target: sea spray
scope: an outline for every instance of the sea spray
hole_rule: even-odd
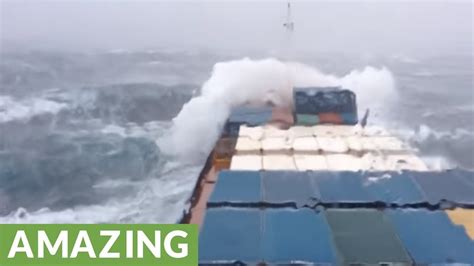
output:
[[[342,77],[325,74],[313,67],[295,62],[283,62],[273,58],[260,60],[245,59],[218,63],[214,66],[211,77],[203,85],[199,94],[184,105],[180,112],[173,120],[173,124],[168,137],[160,140],[160,146],[184,162],[197,163],[202,163],[207,157],[219,135],[232,108],[243,104],[264,105],[270,102],[278,106],[292,106],[292,87],[323,86],[339,86],[350,89],[356,92],[360,109],[375,108],[382,102],[387,107],[387,100],[396,98],[395,84],[394,79],[390,71],[385,68],[379,69],[368,67],[360,71],[355,70]]]
[[[36,115],[47,114],[45,113],[55,114],[66,107],[66,104],[53,101],[45,99],[38,98],[25,100],[16,100],[9,96],[4,96],[0,95],[0,123],[9,122],[15,120],[27,120]]]

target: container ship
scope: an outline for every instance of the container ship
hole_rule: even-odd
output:
[[[431,171],[411,147],[383,128],[367,125],[368,110],[359,122],[356,97],[352,91],[340,88],[293,88],[293,104],[287,107],[267,106],[240,106],[232,111],[198,179],[182,223],[198,224],[200,229],[199,244],[199,261],[201,265],[315,265],[474,265],[474,172],[461,169]]]

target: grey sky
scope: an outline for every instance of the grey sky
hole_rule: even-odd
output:
[[[67,1],[23,1],[1,0],[1,38],[3,47],[19,45],[30,48],[79,50],[88,49],[154,49],[159,48],[245,50],[279,50],[284,46],[286,38],[282,25],[286,16],[286,1],[259,2],[249,1],[233,2],[229,1],[211,2],[106,1],[71,0]],[[292,1],[295,30],[293,37],[293,45],[297,50],[348,53],[472,53],[473,3],[469,1],[436,1],[408,2],[352,1],[346,2],[336,1],[326,2],[316,1],[308,2]]]

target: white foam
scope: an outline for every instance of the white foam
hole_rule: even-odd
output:
[[[360,109],[374,106],[379,102],[386,102],[387,98],[392,98],[395,91],[395,84],[391,72],[384,68],[378,69],[367,67],[362,70],[356,70],[343,77],[325,74],[310,66],[294,62],[286,63],[275,59],[251,60],[247,58],[240,60],[217,63],[214,67],[210,79],[203,84],[200,95],[190,100],[173,120],[173,126],[168,138],[160,140],[164,150],[184,160],[202,163],[206,158],[217,138],[232,108],[239,105],[246,104],[262,105],[272,101],[275,105],[284,106],[292,103],[292,87],[323,86],[341,86],[352,90],[357,93]]]
[[[36,98],[18,101],[9,96],[0,96],[0,123],[3,123],[15,120],[27,120],[33,116],[42,114],[47,113],[58,113],[62,109],[66,107],[66,104],[52,101],[46,99]]]
[[[441,171],[447,169],[451,169],[455,168],[456,165],[447,158],[442,156],[422,156],[421,158],[426,165],[429,170],[437,171]]]
[[[456,140],[466,137],[473,137],[474,133],[468,130],[460,128],[456,128],[450,131],[437,131],[433,129],[426,125],[421,124],[417,131],[410,132],[409,136],[413,141],[421,142],[433,137],[434,139],[439,140],[445,138]]]
[[[98,205],[77,206],[62,210],[52,210],[45,208],[32,212],[26,210],[21,208],[7,216],[0,217],[0,223],[113,223],[176,223],[181,218],[186,201],[191,195],[194,185],[195,179],[200,170],[200,167],[185,167],[180,163],[177,168],[173,167],[165,175],[161,175],[160,179],[155,179],[151,178],[141,183],[121,182],[106,182],[99,184],[99,188],[123,186],[135,186],[140,188],[140,192],[132,196],[118,197],[105,203]]]

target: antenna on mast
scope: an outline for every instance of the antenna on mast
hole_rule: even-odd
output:
[[[288,2],[287,17],[286,23],[283,24],[287,31],[291,33],[294,29],[294,24],[291,17],[291,6],[290,2]]]

